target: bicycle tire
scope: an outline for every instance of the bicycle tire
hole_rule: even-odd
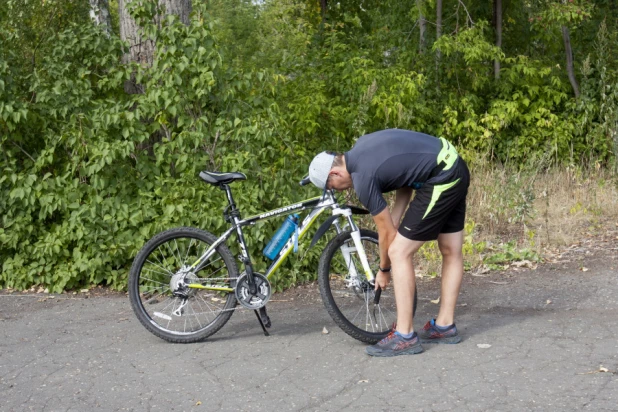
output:
[[[179,268],[193,262],[211,245],[218,239],[213,234],[197,228],[181,227],[159,233],[145,244],[135,258],[130,271],[128,287],[131,306],[141,324],[157,337],[173,343],[191,343],[203,340],[215,333],[229,320],[237,303],[234,292],[199,289],[189,289],[186,307],[178,308],[182,299],[173,295],[170,286],[171,278],[178,272]],[[232,253],[223,243],[216,250],[207,263],[197,272],[191,272],[192,282],[203,282],[233,288],[238,277],[238,270]],[[177,251],[172,250],[172,241]],[[179,311],[179,315],[175,314],[174,310]]]
[[[343,245],[354,246],[350,232],[342,232],[328,243],[321,255],[318,270],[318,282],[323,302],[328,313],[338,326],[350,336],[360,341],[371,344],[375,343],[384,337],[390,330],[396,319],[395,301],[392,287],[382,291],[379,308],[375,307],[373,301],[375,294],[373,288],[367,287],[366,278],[358,257],[352,257],[351,261],[355,266],[360,282],[364,287],[357,288],[348,286],[345,279],[349,274],[348,262],[341,265],[344,253],[339,253]],[[377,232],[361,229],[361,240],[365,246],[365,250],[371,270],[376,274],[379,267],[379,249]],[[364,307],[366,311],[364,324],[358,316]],[[417,292],[415,288],[413,315],[416,311],[417,303]],[[368,321],[373,314],[373,322]],[[339,261],[334,265],[333,260]],[[340,269],[346,273],[339,273]],[[376,315],[376,309],[380,316]]]

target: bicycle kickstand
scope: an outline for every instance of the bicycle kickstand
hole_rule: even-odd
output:
[[[258,310],[254,310],[255,313],[260,325],[261,326],[265,336],[270,336],[269,332],[267,331],[266,327],[270,327],[270,321],[266,315],[266,313],[265,309],[266,308],[261,308]],[[267,320],[267,323],[264,322],[261,315],[263,309],[264,309],[264,314]]]

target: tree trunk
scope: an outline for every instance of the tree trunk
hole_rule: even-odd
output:
[[[442,32],[442,0],[436,0],[436,41],[438,41],[441,36]],[[435,62],[436,66],[436,82],[438,90],[440,89],[440,80],[439,69],[441,57],[441,53],[438,47],[436,50]]]
[[[191,0],[160,0],[160,4],[165,6],[166,14],[173,14],[179,16],[180,21],[186,25],[188,25],[190,21],[189,17],[192,10],[192,5]]]
[[[579,98],[580,93],[578,84],[575,76],[572,49],[570,39],[569,30],[566,26],[562,26],[562,33],[565,47],[566,59],[566,65],[567,73],[573,89],[576,98]]]
[[[90,8],[90,17],[96,25],[102,25],[105,31],[109,34],[111,33],[111,19],[109,11],[109,5],[108,0],[89,0]]]
[[[425,18],[423,14],[422,5],[423,0],[416,0],[416,3],[419,10],[419,18],[418,20],[420,32],[419,43],[419,51],[422,55],[423,54],[425,50],[425,40],[426,26],[426,22]]]
[[[119,9],[120,33],[121,39],[129,43],[129,51],[124,55],[123,60],[125,63],[132,62],[136,62],[142,65],[149,66],[152,64],[156,45],[153,39],[145,39],[141,37],[140,29],[128,12],[126,6],[129,2],[137,0],[119,0]],[[178,15],[181,21],[185,24],[189,24],[189,17],[191,10],[191,0],[159,0],[159,5],[165,10],[166,14],[173,14]],[[140,86],[133,81],[128,81],[124,84],[126,93],[134,94],[143,92]],[[155,19],[159,22],[162,16],[158,16]]]
[[[502,42],[502,0],[494,0],[494,16],[496,39],[496,46],[501,50]],[[495,58],[494,65],[494,70],[495,78],[497,81],[500,77],[500,60]]]
[[[436,0],[436,42],[441,37],[442,31],[442,0]],[[441,57],[441,53],[439,49],[437,50],[436,51],[436,63],[438,64]]]
[[[320,5],[322,20],[324,20],[327,10],[327,0],[320,0]]]

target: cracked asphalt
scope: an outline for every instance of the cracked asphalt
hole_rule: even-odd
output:
[[[253,313],[238,310],[224,328],[205,342],[187,345],[166,343],[147,332],[134,316],[126,296],[119,295],[85,298],[81,295],[0,295],[0,411],[275,411],[403,411],[618,411],[618,249],[614,245],[603,250],[571,250],[570,255],[534,270],[522,269],[476,276],[466,274],[456,320],[464,340],[459,345],[426,345],[424,354],[391,358],[371,358],[364,353],[365,346],[340,331],[323,308],[316,285],[274,296],[268,307],[273,324],[270,337],[264,337]],[[417,328],[437,312],[437,305],[430,301],[438,296],[439,284],[434,280],[419,280],[419,307],[416,319]]]

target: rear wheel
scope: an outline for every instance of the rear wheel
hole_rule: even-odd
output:
[[[237,302],[233,292],[238,272],[233,256],[225,245],[220,245],[209,259],[196,268],[189,267],[217,240],[215,236],[208,232],[193,228],[177,228],[160,233],[145,244],[136,257],[132,266],[129,279],[129,295],[132,307],[139,320],[150,332],[167,341],[179,343],[188,343],[202,340],[218,331],[230,318]],[[217,290],[188,288],[186,284],[198,284],[223,289]]]
[[[374,288],[368,281],[366,277],[350,232],[343,232],[329,242],[321,255],[318,272],[318,281],[323,302],[328,312],[338,326],[348,334],[356,339],[368,343],[375,343],[385,336],[396,321],[396,310],[395,299],[392,285],[382,292],[377,306],[374,302],[375,294]],[[376,274],[379,268],[380,256],[377,233],[367,230],[361,230],[361,240],[372,272]],[[412,312],[416,312],[417,300],[415,289],[414,307]]]

